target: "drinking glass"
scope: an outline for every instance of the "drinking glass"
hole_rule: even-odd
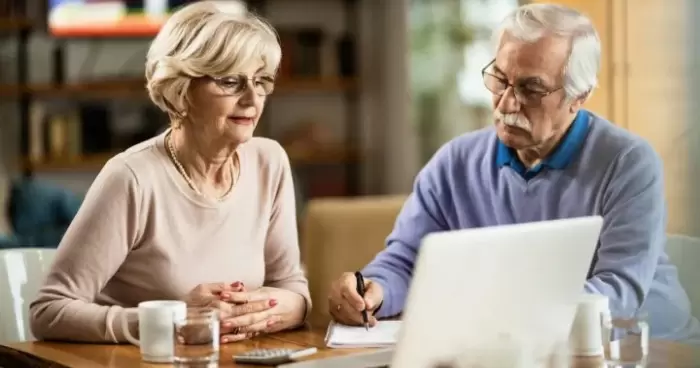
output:
[[[604,342],[604,350],[606,367],[613,368],[636,368],[646,366],[649,349],[649,325],[645,314],[638,313],[632,316],[613,317],[609,323],[607,330],[606,338]]]
[[[189,308],[185,318],[175,321],[174,325],[175,329],[174,347],[174,362],[177,364],[201,364],[206,365],[218,362],[219,356],[220,332],[219,326],[220,322],[218,310],[211,308]]]

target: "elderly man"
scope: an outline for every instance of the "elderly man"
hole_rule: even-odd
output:
[[[600,60],[600,41],[590,19],[564,6],[539,4],[522,6],[506,17],[498,31],[496,58],[482,70],[485,86],[493,95],[495,126],[460,136],[443,146],[417,176],[413,192],[405,204],[387,241],[387,247],[363,270],[366,280],[366,295],[363,301],[355,291],[355,278],[350,272],[334,282],[329,300],[329,310],[336,320],[349,324],[362,323],[360,311],[366,308],[380,318],[400,314],[404,306],[420,241],[429,232],[602,214],[604,224],[594,262],[585,286],[587,292],[609,296],[613,313],[628,314],[641,310],[649,314],[652,337],[700,341],[700,325],[691,315],[688,297],[677,279],[677,273],[664,251],[666,220],[662,163],[650,145],[640,138],[581,108],[596,86]]]

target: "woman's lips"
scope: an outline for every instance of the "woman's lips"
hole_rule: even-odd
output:
[[[255,120],[251,117],[229,117],[229,121],[230,119],[234,124],[243,125],[253,125]]]

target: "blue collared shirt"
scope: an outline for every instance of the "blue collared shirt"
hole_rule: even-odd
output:
[[[587,111],[581,109],[574,120],[564,137],[557,147],[550,155],[535,166],[529,169],[521,162],[512,148],[508,147],[499,140],[496,155],[496,163],[499,168],[507,165],[527,180],[533,178],[545,168],[560,170],[564,170],[580,150],[588,132],[590,116]]]

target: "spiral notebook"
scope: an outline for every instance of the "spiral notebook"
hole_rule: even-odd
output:
[[[328,327],[325,339],[326,346],[330,348],[365,348],[388,347],[395,345],[397,343],[401,326],[401,321],[379,321],[376,325],[367,331],[364,327],[349,326],[331,322]]]

